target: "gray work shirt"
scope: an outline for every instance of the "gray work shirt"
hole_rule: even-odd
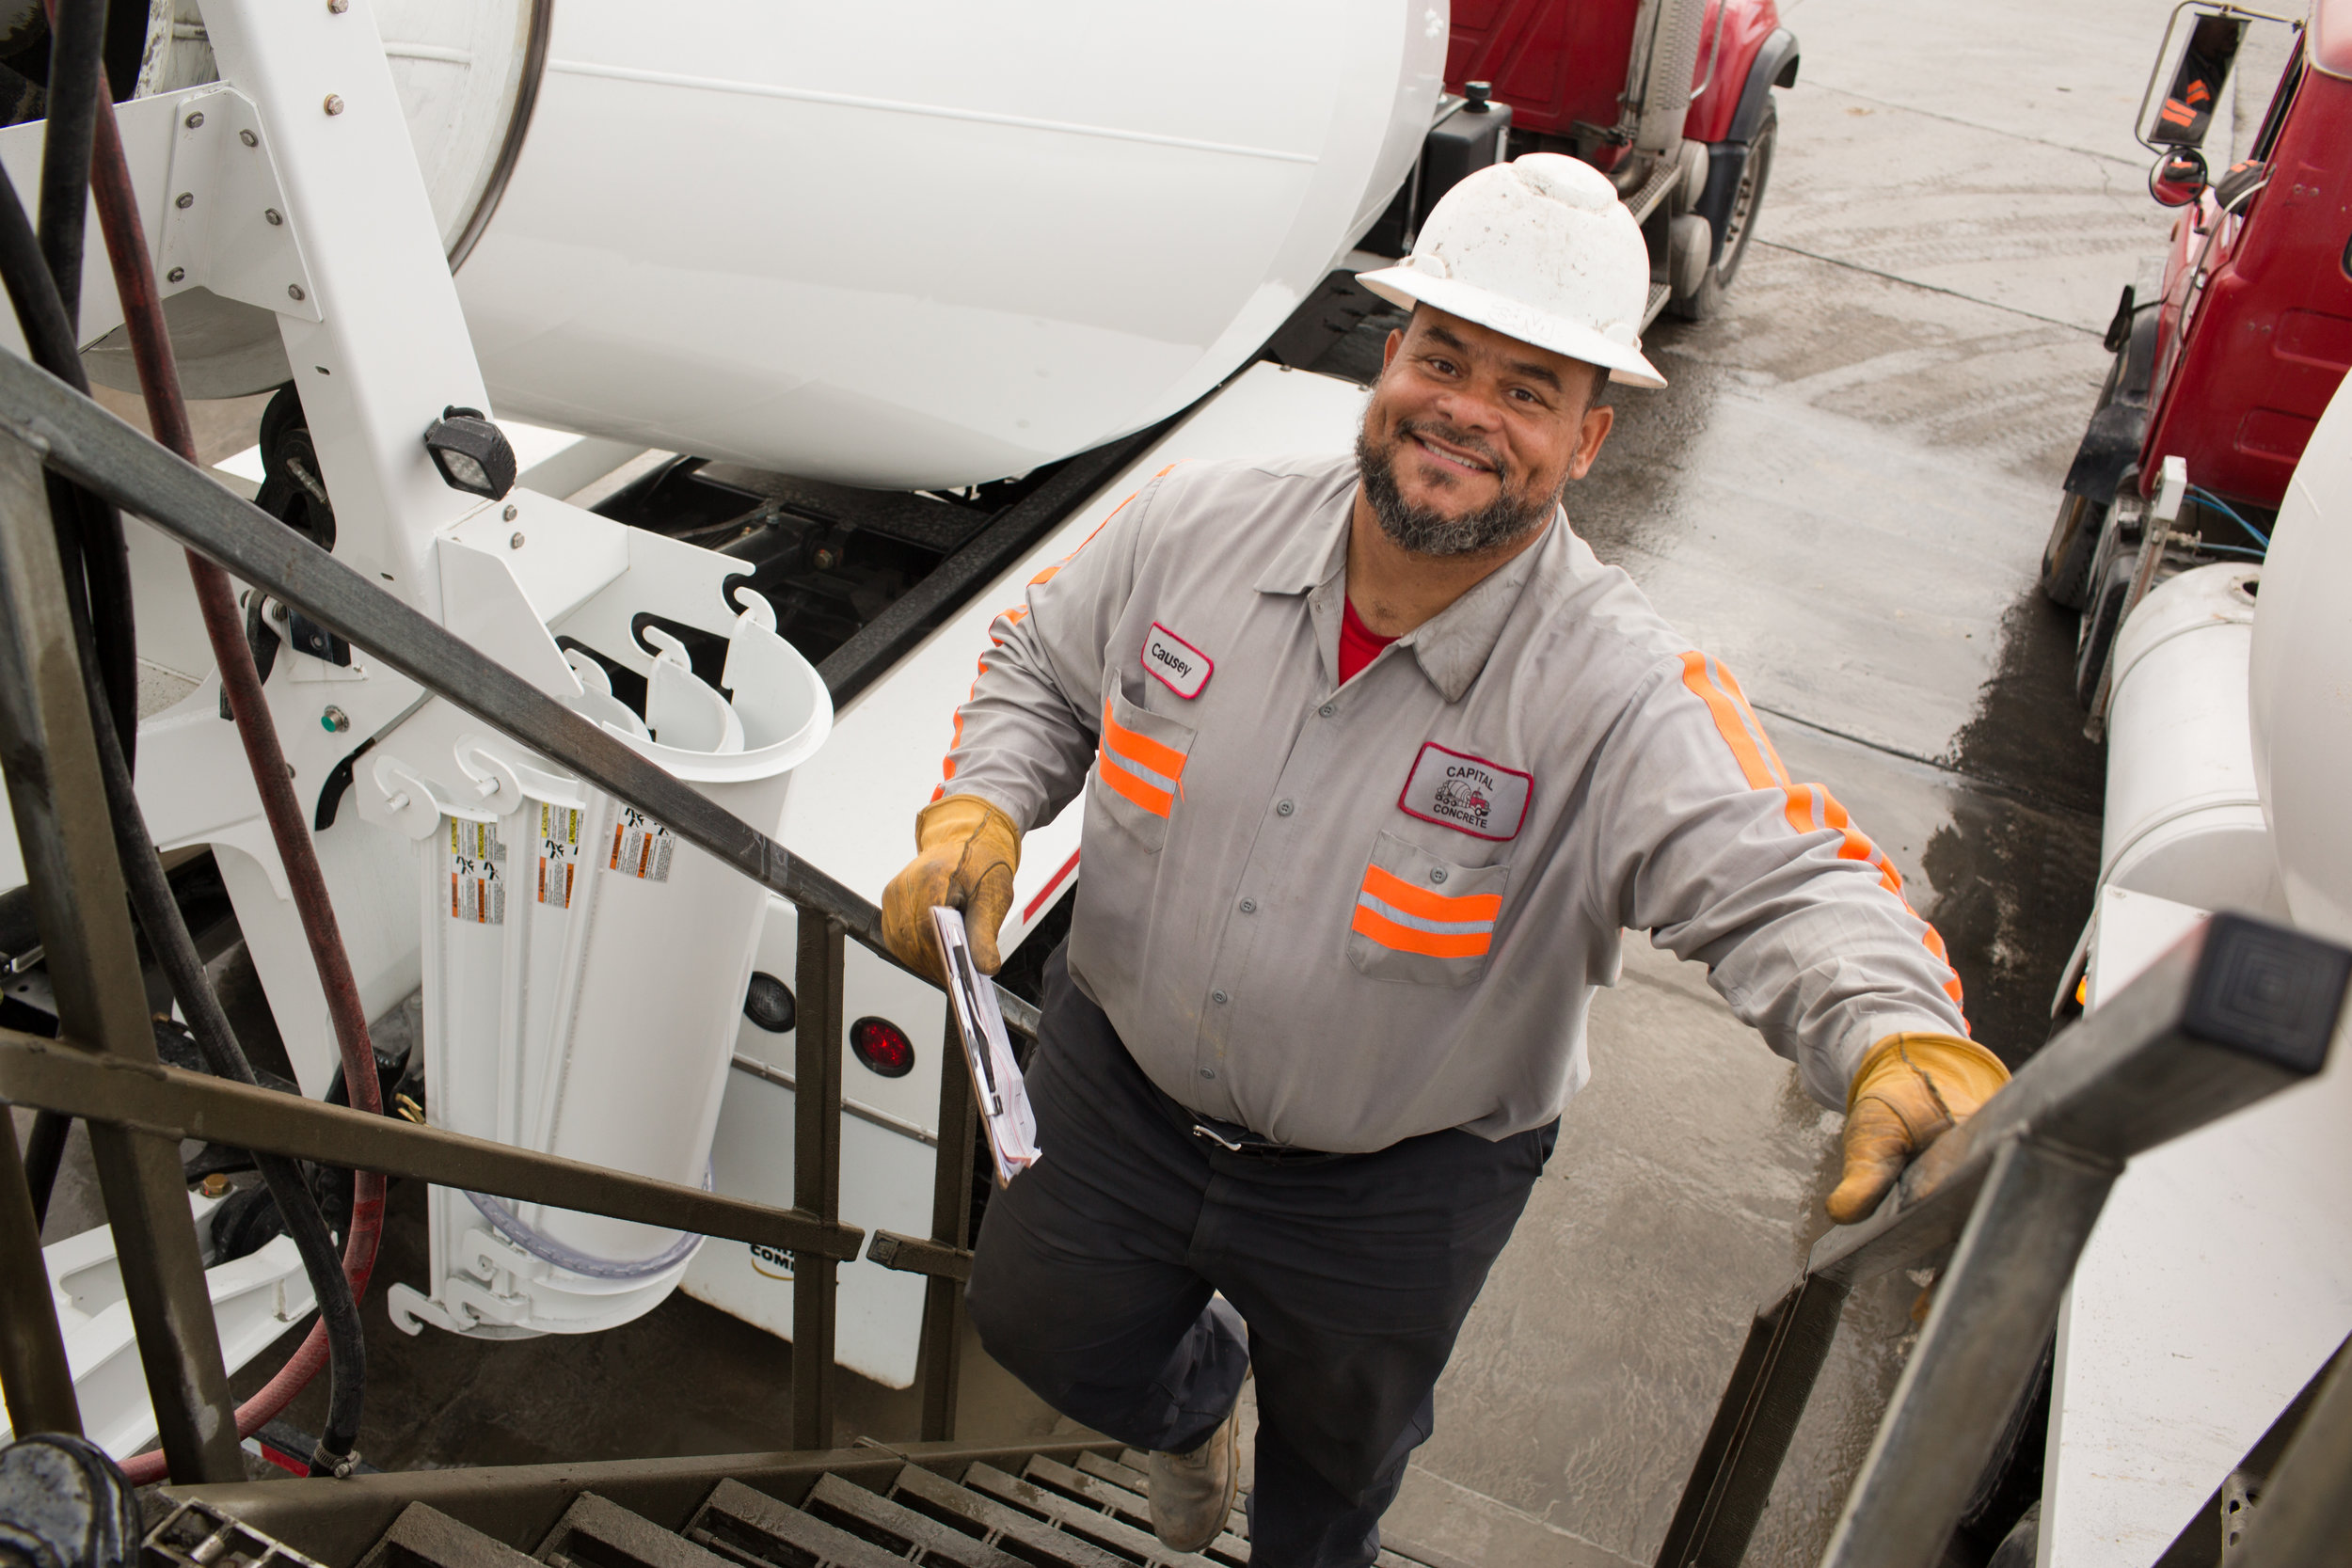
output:
[[[1494,1139],[1546,1123],[1586,1080],[1585,1021],[1594,988],[1614,982],[1622,927],[1708,967],[1712,986],[1799,1070],[1816,1100],[1843,1110],[1851,1074],[1869,1043],[1899,1029],[1964,1033],[1958,983],[1934,930],[1905,905],[1898,875],[1820,784],[1791,781],[1728,672],[1677,636],[1622,571],[1601,564],[1560,515],[1544,537],[1341,685],[1336,672],[1355,463],[1335,458],[1182,465],[1164,471],[995,622],[977,681],[958,717],[942,793],[978,795],[1028,830],[1088,791],[1069,968],[1152,1081],[1185,1106],[1301,1148],[1357,1152],[1455,1126]]]

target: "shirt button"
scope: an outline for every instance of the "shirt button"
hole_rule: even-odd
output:
[[[1278,816],[1285,817],[1292,816],[1295,808],[1294,801],[1286,799],[1278,803],[1276,809]]]
[[[1239,908],[1242,913],[1255,913],[1257,907],[1255,900],[1250,898],[1245,898],[1240,901]]]
[[[1430,879],[1433,883],[1443,883],[1447,879],[1448,871],[1442,866],[1433,868],[1430,873]]]
[[[1224,1005],[1228,1003],[1229,999],[1228,993],[1222,990],[1218,990],[1212,992],[1212,1002],[1217,1005]]]
[[[1202,1080],[1214,1080],[1216,1076],[1216,1069],[1203,1067],[1198,1069],[1199,1075]]]
[[[1336,710],[1336,704],[1327,703],[1320,707],[1318,711],[1320,716],[1327,718],[1335,714]]]

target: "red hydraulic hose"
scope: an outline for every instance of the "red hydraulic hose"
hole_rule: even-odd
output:
[[[338,1041],[351,1106],[373,1115],[382,1112],[380,1086],[363,1007],[311,838],[248,646],[230,579],[220,567],[189,550],[188,567],[230,706],[310,945]],[[101,93],[92,166],[93,192],[149,416],[158,440],[193,464],[198,456],[112,103]],[[327,1331],[322,1319],[277,1376],[236,1412],[241,1439],[274,1418],[328,1361]],[[358,1172],[343,1264],[356,1301],[364,1296],[381,1238],[385,1180],[379,1173]],[[126,1460],[123,1470],[135,1485],[162,1481],[167,1471],[160,1451]]]

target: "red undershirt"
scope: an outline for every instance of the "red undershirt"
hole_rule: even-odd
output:
[[[1374,633],[1359,616],[1352,604],[1343,598],[1343,614],[1339,643],[1339,682],[1343,685],[1369,664],[1380,652],[1397,639]]]

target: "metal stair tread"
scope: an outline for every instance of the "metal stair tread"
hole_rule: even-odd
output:
[[[1180,1554],[1169,1549],[1151,1532],[989,1465],[976,1462],[966,1473],[964,1484],[1025,1511],[1052,1519],[1069,1531],[1089,1537],[1120,1556],[1166,1568],[1212,1568],[1216,1560],[1203,1554]],[[1220,1536],[1216,1545],[1225,1549],[1221,1555],[1227,1563],[1247,1562],[1247,1545],[1229,1536]]]
[[[1148,1454],[1133,1448],[1123,1448],[1116,1460],[1090,1452],[1078,1454],[1075,1466],[1103,1480],[1148,1495]],[[1382,1546],[1375,1560],[1374,1568],[1467,1568],[1459,1560],[1410,1542],[1399,1542]],[[1246,1510],[1237,1506],[1230,1515],[1229,1529],[1235,1536],[1247,1541],[1248,1534]],[[1249,1478],[1244,1477],[1244,1497],[1248,1495]]]
[[[1135,1449],[1125,1449],[1118,1460],[1091,1453],[1079,1454],[1074,1468],[1106,1483],[1135,1494],[1144,1501],[1148,1518],[1149,1478],[1147,1468],[1150,1457]],[[1242,1540],[1249,1538],[1246,1510],[1238,1505],[1229,1512],[1226,1527],[1227,1532]]]
[[[946,1524],[834,1474],[822,1475],[801,1505],[802,1510],[850,1533],[870,1540],[867,1529],[886,1539],[872,1543],[903,1557],[911,1547],[918,1562],[951,1568],[1022,1568],[1016,1558]]]
[[[907,1560],[729,1478],[719,1482],[684,1531],[688,1538],[739,1561],[775,1565],[779,1568],[804,1568],[803,1558],[842,1568],[901,1568]],[[762,1552],[755,1537],[791,1549],[782,1553]]]
[[[1027,1553],[1041,1555],[1075,1568],[1133,1568],[1130,1560],[996,1498],[911,1464],[900,1470],[887,1495],[893,1501],[909,1500],[932,1518],[946,1513],[981,1527],[985,1543],[993,1545],[1000,1540],[1015,1543]]]
[[[533,1559],[424,1503],[410,1502],[361,1560],[358,1568],[412,1568],[420,1562],[435,1568],[539,1568]]]
[[[534,1556],[540,1562],[555,1565],[574,1562],[580,1568],[727,1568],[725,1559],[620,1505],[592,1492],[578,1495],[544,1539]],[[574,1539],[582,1537],[596,1548],[585,1555],[572,1550]]]

